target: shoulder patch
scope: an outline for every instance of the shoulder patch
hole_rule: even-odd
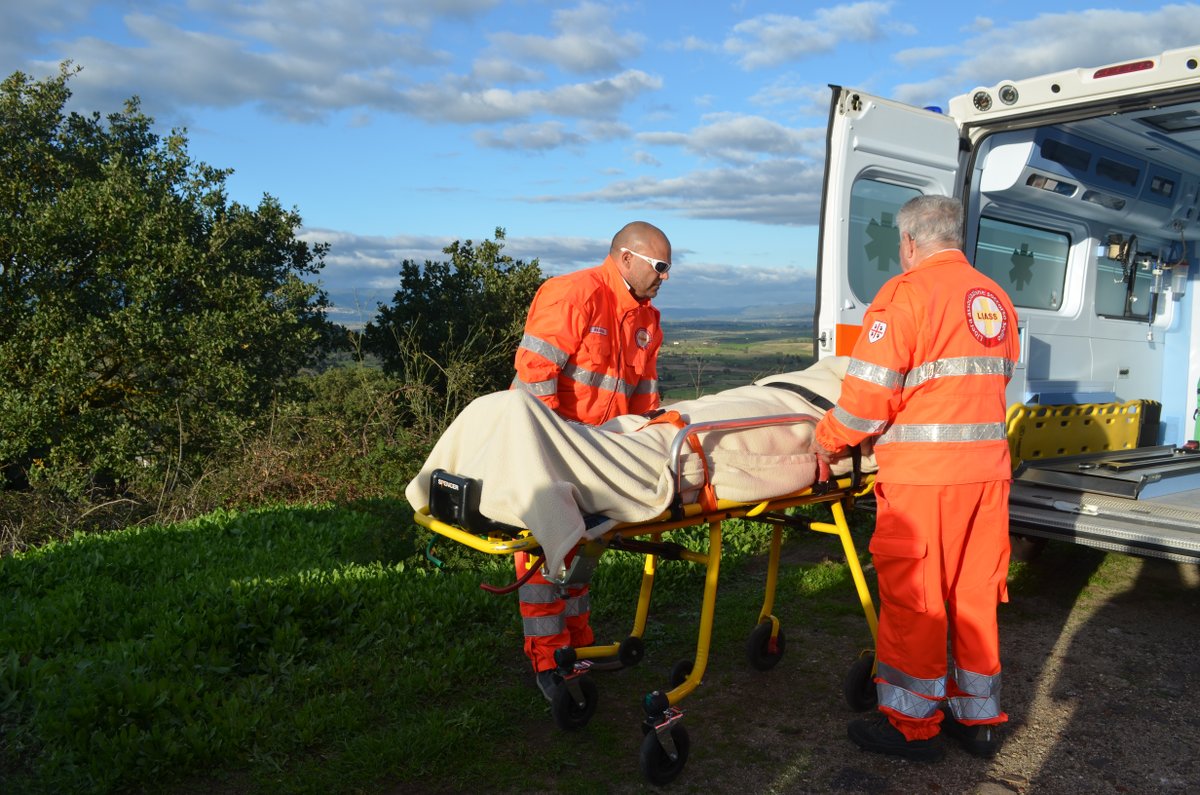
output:
[[[966,293],[965,310],[968,328],[979,342],[989,347],[999,344],[1005,339],[1007,332],[1008,320],[1006,311],[997,296],[992,292],[984,288],[975,288]]]
[[[885,336],[887,329],[887,323],[880,320],[873,321],[873,323],[868,332],[868,340],[871,344],[877,342]]]

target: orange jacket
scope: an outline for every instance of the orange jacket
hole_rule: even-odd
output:
[[[589,424],[599,424],[622,414],[646,412],[659,406],[656,360],[662,341],[659,310],[646,301],[636,300],[610,257],[599,266],[548,279],[537,291],[527,317],[524,335],[515,357],[516,377],[512,387],[528,390],[565,418]]]
[[[1009,480],[1011,473],[1005,426],[1006,409],[1005,390],[1019,354],[1016,311],[1006,293],[992,280],[973,268],[959,250],[944,250],[931,255],[909,271],[885,282],[864,316],[863,331],[856,342],[838,403],[818,424],[815,438],[827,449],[836,450],[874,436],[879,482],[934,485]]]

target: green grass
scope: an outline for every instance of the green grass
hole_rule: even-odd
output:
[[[578,740],[555,730],[526,670],[514,597],[492,597],[477,584],[512,580],[511,559],[434,548],[447,562],[439,569],[420,554],[431,536],[410,526],[404,502],[383,501],[351,507],[280,507],[243,513],[221,512],[187,523],[83,536],[0,560],[0,770],[5,793],[201,792],[274,793],[350,793],[379,791],[402,782],[421,790],[518,790],[527,782],[532,755],[563,791],[599,792],[610,771],[602,758],[580,760]],[[762,560],[770,530],[727,522],[719,607],[712,646],[741,646],[762,602]],[[663,563],[658,570],[647,640],[660,659],[688,658],[693,652],[703,570],[690,563]],[[808,621],[864,624],[844,565],[819,560],[785,567],[777,604],[804,599]],[[622,638],[631,622],[644,557],[628,553],[605,554],[593,580],[593,624]],[[636,729],[596,721],[587,742],[623,747],[636,741]],[[837,549],[828,537],[801,532],[786,542],[786,550]],[[661,671],[622,671],[631,692],[661,686]],[[672,534],[694,548],[707,544],[705,531],[692,529]],[[496,744],[507,749],[501,755],[465,751]]]

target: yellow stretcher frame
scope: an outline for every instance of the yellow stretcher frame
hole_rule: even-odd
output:
[[[878,618],[846,518],[846,510],[873,489],[873,476],[865,475],[856,480],[848,475],[792,494],[749,503],[718,499],[713,510],[692,502],[643,522],[619,523],[597,539],[580,541],[578,548],[593,547],[588,554],[598,554],[610,546],[622,550],[621,541],[651,535],[651,543],[642,545],[655,549],[665,531],[708,524],[710,545],[707,554],[671,545],[671,557],[705,566],[705,581],[695,657],[689,670],[673,672],[670,690],[651,692],[642,701],[647,716],[640,758],[642,772],[651,783],[662,785],[674,780],[685,764],[690,743],[678,704],[699,686],[705,672],[711,641],[722,548],[722,522],[736,518],[773,524],[763,604],[755,628],[770,624],[770,633],[761,632],[765,657],[763,670],[775,664],[770,655],[782,625],[773,612],[784,526],[801,527],[838,536],[874,643],[877,638]],[[559,728],[574,729],[585,725],[595,709],[595,686],[585,676],[593,661],[619,660],[624,665],[640,661],[654,578],[660,554],[647,550],[632,632],[623,642],[570,649],[556,655],[564,681],[551,706]],[[516,537],[477,534],[432,517],[427,505],[414,513],[414,520],[424,528],[485,554],[539,553],[539,543],[527,529]],[[859,703],[849,693],[862,689],[873,694],[874,654],[869,649],[861,654],[846,680],[847,698],[855,709],[866,709],[872,696]],[[827,503],[830,507],[834,522],[811,521],[781,513],[793,507]],[[691,424],[680,431],[672,451],[678,456],[681,449],[680,438],[715,429],[726,430],[732,427],[728,422]],[[816,421],[808,415],[743,420],[757,427],[767,421]]]

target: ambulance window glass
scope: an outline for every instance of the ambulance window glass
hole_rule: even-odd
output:
[[[1068,235],[1038,228],[981,216],[974,260],[975,267],[990,277],[1005,289],[1016,306],[1057,311],[1062,305],[1070,240]]]
[[[896,213],[905,202],[921,193],[917,189],[866,179],[855,181],[851,191],[847,270],[850,286],[856,298],[865,304],[870,302],[883,284],[890,278],[900,273],[899,262],[899,233],[895,221]]]
[[[1097,269],[1095,306],[1097,315],[1108,318],[1147,321],[1152,300],[1150,290],[1153,279],[1148,267],[1135,261],[1132,269],[1124,267],[1121,261],[1103,256],[1097,256]]]

